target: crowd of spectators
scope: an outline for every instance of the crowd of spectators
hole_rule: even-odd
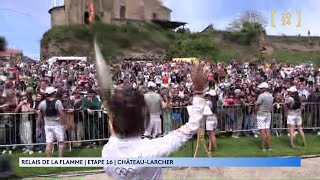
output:
[[[255,129],[255,113],[254,104],[260,92],[257,87],[260,83],[265,82],[269,83],[271,93],[275,96],[273,115],[273,122],[272,126],[276,135],[282,135],[282,128],[286,128],[284,106],[285,100],[288,95],[287,88],[294,86],[297,88],[301,101],[308,104],[305,107],[304,122],[304,126],[315,128],[319,128],[320,106],[319,108],[320,96],[320,69],[316,69],[312,64],[304,64],[296,65],[277,63],[259,62],[241,63],[231,60],[229,64],[224,63],[202,62],[208,74],[209,87],[206,91],[208,96],[215,96],[212,99],[214,105],[213,112],[219,116],[218,129],[226,131],[239,131],[234,133],[233,137],[237,138],[242,130],[246,131],[251,129]],[[179,122],[185,122],[187,115],[185,106],[191,104],[192,90],[192,86],[190,74],[192,63],[180,62],[127,62],[113,65],[114,73],[114,79],[120,86],[129,86],[146,91],[148,86],[153,86],[158,87],[158,92],[162,95],[164,107],[163,119],[170,118],[173,122],[173,128],[179,126]],[[252,130],[253,135],[257,136],[258,131]],[[172,113],[167,113],[169,108]],[[247,135],[251,134],[246,132]]]
[[[34,124],[37,117],[30,114],[37,111],[39,103],[45,98],[45,89],[50,86],[58,89],[57,98],[61,100],[65,110],[70,114],[71,119],[81,119],[81,123],[69,123],[69,129],[71,129],[70,138],[76,140],[105,138],[106,123],[99,122],[99,119],[104,119],[105,113],[94,111],[103,109],[99,95],[99,88],[94,63],[72,61],[68,62],[56,62],[52,64],[44,63],[21,63],[13,65],[3,63],[0,67],[0,112],[3,113],[0,118],[0,144],[4,145],[21,143],[28,144],[35,142],[43,143],[43,133],[31,133],[37,131]],[[320,69],[316,69],[312,64],[293,65],[278,63],[259,62],[242,63],[233,60],[229,63],[224,63],[208,61],[201,61],[204,65],[205,70],[208,74],[209,85],[206,94],[215,98],[209,98],[213,103],[212,111],[218,115],[218,129],[226,131],[233,131],[235,138],[239,136],[241,131],[246,130],[246,135],[251,134],[247,130],[252,130],[253,135],[259,135],[255,130],[254,115],[254,103],[259,93],[257,85],[263,82],[268,82],[271,92],[275,98],[273,116],[273,126],[277,128],[285,128],[285,117],[282,111],[284,100],[287,95],[286,89],[293,86],[297,88],[301,99],[307,104],[308,114],[311,118],[310,123],[307,119],[305,124],[313,128],[320,127],[320,110],[319,106],[320,98]],[[163,124],[163,133],[167,133],[187,120],[188,116],[185,106],[189,105],[192,101],[192,84],[190,72],[193,64],[188,62],[145,62],[134,62],[126,61],[119,64],[112,64],[113,78],[116,85],[139,89],[145,93],[150,86],[156,87],[158,93],[162,96],[163,105],[162,122],[173,122],[169,124]],[[25,146],[24,152],[32,153],[33,146]],[[26,113],[12,121],[13,113]],[[3,153],[10,152],[11,148],[4,148],[0,146],[3,150]],[[282,134],[282,129],[278,129],[274,131],[278,135]],[[43,152],[43,147],[39,146],[39,150]],[[94,147],[94,143],[88,145]]]

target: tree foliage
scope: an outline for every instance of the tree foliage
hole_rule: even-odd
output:
[[[231,31],[229,35],[228,39],[239,44],[244,45],[250,45],[254,40],[255,42],[260,34],[265,32],[265,28],[266,22],[265,18],[257,12],[255,11],[246,11],[229,24],[229,28],[227,29]]]
[[[2,51],[6,49],[7,43],[5,37],[0,37],[0,51]]]
[[[212,59],[217,55],[218,51],[218,49],[211,37],[198,33],[186,34],[182,33],[184,34],[176,34],[176,38],[170,45],[167,51],[168,58],[188,57],[207,58]]]
[[[246,23],[253,24],[260,24],[262,28],[266,28],[265,27],[267,23],[266,19],[257,11],[249,10],[243,12],[230,23],[228,29],[230,31],[238,31],[242,29],[243,29],[246,24]]]

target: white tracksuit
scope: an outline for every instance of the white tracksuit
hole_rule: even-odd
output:
[[[193,106],[188,106],[189,120],[185,125],[174,131],[173,131],[161,138],[154,139],[150,140],[146,138],[142,140],[140,136],[127,139],[120,139],[114,136],[111,136],[108,143],[104,147],[102,151],[102,157],[105,158],[150,158],[165,157],[169,155],[175,151],[187,142],[196,133],[200,126],[200,122],[203,118],[203,110],[206,102],[203,98],[195,97],[193,100]],[[162,168],[152,168],[122,167],[117,168],[111,167],[107,167],[104,169],[106,174],[115,179],[162,179]],[[123,171],[130,171],[130,173],[122,173],[118,172],[119,168]]]

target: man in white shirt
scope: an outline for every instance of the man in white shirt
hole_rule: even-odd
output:
[[[273,104],[273,95],[269,93],[268,88],[269,90],[269,86],[268,83],[264,82],[265,83],[261,83],[258,87],[260,89],[261,93],[258,97],[256,104],[257,114],[257,119],[258,129],[260,130],[261,138],[261,147],[264,152],[266,149],[271,150],[271,138],[270,133],[271,119],[271,115]]]
[[[104,147],[102,151],[102,158],[147,158],[166,157],[183,145],[196,133],[200,126],[200,122],[203,118],[203,110],[206,102],[202,97],[207,81],[207,77],[203,71],[203,67],[199,65],[193,71],[193,82],[195,95],[193,99],[193,105],[188,107],[189,116],[189,120],[185,125],[163,137],[151,140],[147,139],[141,139],[141,135],[147,128],[150,121],[150,116],[147,104],[144,99],[144,97],[140,92],[133,90],[115,90],[114,94],[103,98],[107,100],[105,106],[107,106],[111,113],[110,120],[110,126],[111,136],[108,143]],[[162,168],[138,168],[127,164],[126,167],[105,167],[105,173],[115,179],[162,179]],[[131,173],[122,173],[125,171],[130,172]]]
[[[153,86],[149,86],[149,92],[144,95],[144,98],[149,110],[150,114],[150,123],[144,135],[146,137],[151,138],[155,138],[160,135],[161,135],[162,131],[161,124],[161,118],[160,118],[162,107],[162,100],[161,95],[155,92],[155,87]]]

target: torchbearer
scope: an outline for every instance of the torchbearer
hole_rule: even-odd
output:
[[[95,43],[96,63],[103,66],[97,66],[100,83],[102,87],[102,95],[104,107],[107,107],[110,117],[109,125],[110,125],[111,136],[108,143],[103,147],[102,154],[102,158],[149,158],[166,157],[183,145],[196,133],[200,126],[200,122],[203,118],[203,110],[206,103],[203,94],[207,81],[207,77],[204,72],[203,67],[199,65],[193,69],[192,78],[195,92],[193,100],[193,105],[188,107],[188,111],[190,116],[188,121],[185,125],[163,137],[155,139],[141,139],[141,135],[144,133],[150,122],[150,113],[146,102],[142,93],[137,90],[131,89],[112,89],[112,85],[110,69],[105,63],[98,46]],[[125,168],[119,167],[107,167],[104,169],[107,175],[108,175],[115,179],[162,179],[162,168],[138,168],[133,166]]]

